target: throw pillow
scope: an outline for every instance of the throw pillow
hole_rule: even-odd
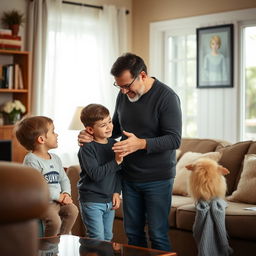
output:
[[[221,150],[217,150],[222,153],[222,156],[219,162],[219,164],[223,166],[229,170],[230,172],[231,173],[226,176],[227,187],[228,186],[227,194],[229,195],[235,190],[237,178],[240,172],[244,158],[244,155],[246,155],[252,143],[252,141],[242,141],[244,142],[239,142],[235,144],[230,145],[220,149]]]
[[[190,173],[185,167],[187,165],[191,164],[195,161],[200,158],[206,157],[214,160],[218,162],[221,157],[221,153],[219,152],[209,152],[204,154],[200,153],[192,152],[186,152],[179,160],[176,166],[176,176],[174,180],[173,189],[173,194],[179,195],[188,196],[188,180]]]
[[[244,160],[243,169],[241,175],[237,188],[232,194],[232,195],[226,198],[230,201],[237,201],[245,203],[254,204],[256,204],[256,154],[246,154]]]

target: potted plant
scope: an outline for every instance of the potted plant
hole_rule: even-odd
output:
[[[25,20],[24,14],[14,9],[10,11],[3,12],[1,19],[2,24],[12,30],[12,34],[15,36],[17,36],[19,31],[19,27],[24,24]]]

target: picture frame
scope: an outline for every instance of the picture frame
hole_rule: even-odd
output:
[[[207,27],[197,28],[196,31],[197,53],[197,88],[224,88],[233,87],[233,65],[234,67],[233,58],[233,24],[226,24],[222,25]]]

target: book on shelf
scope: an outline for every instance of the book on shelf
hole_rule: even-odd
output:
[[[5,81],[4,80],[3,65],[0,64],[0,88],[4,88]]]
[[[2,29],[1,27],[0,31],[0,35],[12,35],[12,30],[10,29]]]
[[[2,77],[1,82],[2,80],[1,84],[1,88],[8,89],[12,89],[12,82],[13,78],[10,75],[12,74],[13,76],[13,71],[11,67],[11,65],[2,65],[1,68]]]
[[[1,70],[0,73],[2,74],[1,81],[0,85],[1,83],[1,88],[6,88],[7,80],[6,82],[7,76],[7,67],[6,65],[2,65],[0,66]]]
[[[21,46],[10,45],[2,44],[0,42],[0,49],[7,50],[21,50]]]
[[[16,41],[21,41],[21,36],[8,35],[4,34],[0,34],[0,39],[4,39],[9,40],[7,39],[11,40]]]
[[[21,68],[20,68],[19,64],[11,64],[7,65],[0,65],[0,88],[7,89],[24,89],[23,81],[23,77]]]
[[[19,65],[18,64],[14,64],[14,80],[13,85],[14,89],[18,89],[18,84],[19,70]]]
[[[9,66],[8,64],[7,73],[7,88],[9,89],[13,89],[14,71],[14,66],[15,65],[11,64]]]
[[[0,49],[9,49],[20,50],[21,48],[22,43],[21,38],[20,36],[16,36],[10,35],[0,34]]]
[[[18,66],[18,89],[24,89],[23,80],[22,70],[21,69],[19,65]]]

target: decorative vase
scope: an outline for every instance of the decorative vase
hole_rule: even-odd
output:
[[[21,119],[21,115],[20,111],[14,110],[12,112],[7,114],[8,113],[4,113],[4,124],[7,125],[12,125],[14,124]]]
[[[18,24],[13,24],[15,25],[10,25],[10,29],[12,30],[12,35],[14,36],[18,36],[19,30],[20,25]]]

